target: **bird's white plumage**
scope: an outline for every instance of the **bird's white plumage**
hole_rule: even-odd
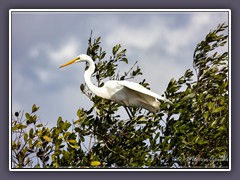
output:
[[[83,61],[85,61],[89,64],[89,68],[86,70],[84,75],[85,81],[90,90],[98,96],[107,99],[114,101],[124,106],[139,107],[149,110],[151,112],[157,112],[160,108],[160,103],[157,99],[162,100],[169,101],[167,100],[161,96],[151,91],[139,84],[134,82],[128,81],[117,81],[115,80],[106,82],[103,87],[98,87],[94,85],[91,81],[91,76],[95,70],[95,66],[93,61],[90,56],[83,54],[72,60],[59,67],[64,67],[71,64]]]
[[[152,96],[160,100],[165,100],[165,98],[164,98],[158,94],[155,93],[146,88],[139,84],[134,82],[128,81],[118,81],[118,85],[119,84],[126,87],[131,89],[142,93],[147,95]]]

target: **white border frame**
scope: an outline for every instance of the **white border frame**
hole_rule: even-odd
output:
[[[11,126],[12,104],[12,88],[11,84],[12,82],[11,71],[12,67],[11,63],[12,61],[11,52],[12,54],[11,46],[12,46],[11,42],[12,26],[11,27],[12,21],[12,12],[46,12],[50,13],[59,12],[75,12],[73,13],[80,12],[78,13],[85,12],[91,12],[89,13],[97,12],[95,13],[102,12],[112,13],[115,12],[127,12],[131,13],[138,12],[175,12],[188,12],[186,13],[193,12],[228,12],[229,15],[228,20],[229,36],[228,40],[229,58],[229,87],[231,87],[231,9],[10,9],[9,12],[9,171],[231,171],[231,90],[229,90],[229,169],[173,169],[147,169],[143,168],[137,169],[68,169],[70,168],[62,169],[29,169],[18,169],[12,168],[11,155],[12,157],[11,148]]]

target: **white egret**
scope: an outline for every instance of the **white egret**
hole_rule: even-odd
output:
[[[119,81],[115,80],[111,80],[106,82],[103,87],[98,87],[94,85],[91,81],[91,76],[94,72],[95,68],[95,65],[91,57],[87,55],[83,54],[80,55],[74,59],[60,66],[60,68],[67,66],[74,63],[83,62],[87,62],[89,65],[88,69],[85,71],[84,76],[85,81],[89,89],[98,96],[107,99],[111,100],[121,105],[125,106],[136,107],[140,107],[146,109],[151,112],[155,113],[156,112],[160,109],[160,102],[157,100],[162,100],[169,101],[167,100],[161,96],[149,90],[137,83],[123,80]]]

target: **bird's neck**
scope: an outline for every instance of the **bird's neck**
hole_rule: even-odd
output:
[[[88,87],[92,92],[98,96],[102,97],[104,96],[103,89],[94,85],[91,81],[91,76],[94,72],[95,68],[95,65],[93,61],[92,60],[90,61],[90,60],[86,62],[90,65],[89,66],[88,69],[85,71],[84,76],[85,81]]]

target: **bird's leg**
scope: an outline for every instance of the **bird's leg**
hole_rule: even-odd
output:
[[[129,113],[127,107],[124,106],[125,109],[130,119],[132,119],[132,118]]]
[[[128,107],[128,109],[130,112],[132,116],[133,117],[134,117],[134,113],[132,112],[131,108]]]
[[[128,108],[129,108],[124,106],[125,109],[130,119],[132,120],[133,117],[133,113],[132,113],[131,109]],[[128,110],[130,110],[128,111]],[[130,111],[130,113],[129,112]],[[131,113],[131,114],[130,114]],[[132,115],[132,116],[131,116]]]

